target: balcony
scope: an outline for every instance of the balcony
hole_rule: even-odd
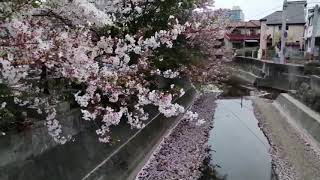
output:
[[[227,33],[226,35],[225,33],[225,38],[231,41],[238,41],[253,40],[260,40],[260,34],[253,34],[249,35],[245,34],[233,34]]]

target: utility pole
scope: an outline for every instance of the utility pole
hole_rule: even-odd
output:
[[[244,32],[245,38],[243,39],[245,39],[243,43],[243,47],[244,51],[246,47],[246,42],[248,34],[247,33],[247,23],[245,20],[244,24],[245,22],[245,34]]]
[[[258,55],[258,59],[264,59],[262,58],[266,59],[267,49],[266,51],[267,47],[267,29],[266,20],[262,20],[264,21],[261,21],[261,25],[260,40],[260,47]]]
[[[314,9],[313,21],[312,23],[313,27],[311,39],[311,54],[312,60],[316,60],[313,58],[315,58],[316,50],[315,46],[316,34],[318,30],[317,28],[318,26],[319,11],[319,7],[317,4]]]
[[[284,64],[285,60],[285,54],[286,38],[287,38],[286,35],[286,29],[287,13],[287,0],[284,0],[282,16],[282,24],[281,39],[281,43],[280,60],[280,64]]]

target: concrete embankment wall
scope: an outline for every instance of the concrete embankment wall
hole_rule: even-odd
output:
[[[280,64],[269,61],[261,60],[255,58],[251,58],[239,56],[235,56],[237,57],[234,57],[233,62],[238,63],[236,64],[240,65],[242,64],[243,66],[251,68],[251,70],[255,68],[262,69],[265,65],[266,70],[265,71],[270,74],[273,73],[279,73],[277,72],[286,73],[292,73],[300,75],[303,75],[304,73],[304,65],[294,64]]]
[[[244,57],[234,57],[233,62],[235,67],[232,74],[237,77],[243,80],[243,81],[252,82],[255,86],[272,88],[286,91],[298,89],[303,82],[310,83],[311,77],[304,75],[304,65],[286,64],[279,64],[267,61],[264,61],[252,58]],[[241,73],[237,72],[240,68]],[[253,78],[255,79],[253,83]]]
[[[44,126],[45,120],[37,120],[30,129],[20,133],[6,135],[0,137],[0,178],[1,176],[1,168],[2,168],[16,162],[26,161],[28,158],[42,154],[43,152],[58,145],[48,133],[48,129]],[[79,109],[70,109],[70,105],[67,103],[60,103],[57,108],[57,118],[62,126],[63,132],[69,135],[73,136],[77,134],[81,131],[86,127],[85,122],[81,118]],[[40,117],[45,118],[42,116],[38,116]]]
[[[311,77],[311,88],[316,94],[320,95],[320,77],[315,75],[314,75],[312,76]]]
[[[117,180],[126,179],[129,177],[135,177],[135,176],[143,166],[146,161],[148,160],[152,153],[161,141],[163,137],[167,135],[171,129],[180,121],[183,115],[177,117],[167,118],[162,115],[157,115],[149,122],[145,128],[140,131],[136,133],[121,147],[116,150],[114,155],[108,157],[103,161],[94,169],[87,174],[83,179],[94,180],[100,179]],[[187,109],[192,105],[196,95],[196,91],[192,88],[193,89],[188,90],[185,96],[176,101]]]
[[[156,107],[146,107],[146,111],[149,112],[150,118],[146,122],[146,127],[139,130],[133,129],[123,120],[119,126],[111,128],[111,135],[113,139],[110,144],[105,144],[98,142],[98,138],[95,132],[99,125],[90,126],[84,125],[78,109],[71,109],[66,104],[61,107],[62,113],[58,115],[61,122],[65,127],[66,134],[71,133],[73,139],[64,145],[58,145],[53,142],[48,135],[45,127],[39,127],[16,135],[0,136],[0,180],[24,180],[28,179],[37,180],[60,180],[102,179],[115,180],[125,179],[137,171],[148,158],[154,148],[175,124],[179,122],[181,116],[171,118],[167,118],[159,114]],[[184,88],[186,92],[183,97],[176,99],[176,102],[187,108],[192,104],[197,92],[187,81],[174,82]]]
[[[258,87],[267,87],[286,91],[297,90],[301,93],[302,98],[296,99],[288,94],[282,94],[276,99],[275,104],[287,114],[303,129],[313,138],[319,142],[320,142],[320,115],[309,107],[314,108],[313,104],[310,104],[309,99],[306,103],[304,100],[310,98],[306,95],[312,94],[312,97],[319,97],[320,93],[320,77],[313,75],[305,75],[303,65],[287,64],[278,64],[271,62],[258,60],[258,59],[243,57],[235,57],[233,61],[234,65],[235,65],[231,72],[233,77],[240,83],[246,82],[245,83],[254,85]],[[307,85],[308,88],[304,91],[300,92],[300,88],[303,83]],[[312,98],[312,102],[317,101]]]
[[[290,119],[294,120],[298,125],[299,126],[305,130],[313,138],[319,143],[320,143],[320,116],[319,114],[297,100],[291,96],[287,94],[281,94],[276,100],[275,102],[274,102],[276,106],[283,110],[285,113],[289,115]]]
[[[242,70],[243,69],[230,68],[231,74],[231,81],[236,84],[249,85],[255,85],[256,83],[261,77],[258,76],[250,72]]]

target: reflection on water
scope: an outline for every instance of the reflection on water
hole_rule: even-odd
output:
[[[216,168],[217,173],[225,177],[229,180],[268,180],[273,179],[272,175],[271,160],[270,154],[268,152],[270,147],[266,138],[258,126],[258,122],[253,113],[253,108],[251,100],[242,99],[231,99],[227,100],[217,100],[217,107],[214,119],[214,129],[210,132],[209,145],[215,150],[211,152],[211,163],[216,165],[220,168]]]

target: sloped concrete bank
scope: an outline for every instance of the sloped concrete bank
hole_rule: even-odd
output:
[[[257,98],[253,98],[256,116],[260,123],[260,127],[268,138],[271,146],[270,152],[272,156],[272,161],[275,171],[279,177],[280,180],[300,180],[305,179],[320,180],[320,153],[318,143],[311,136],[308,131],[296,122],[295,118],[299,118],[301,122],[306,119],[304,110],[299,108],[295,103],[299,104],[300,103],[295,101],[293,105],[290,97],[289,100],[283,100],[287,98],[284,93],[274,102],[265,99]],[[288,106],[296,106],[295,108],[289,107],[292,110],[288,111]],[[290,113],[294,108],[296,112]]]
[[[143,129],[139,130],[132,129],[126,122],[122,122],[119,126],[112,128],[112,136],[114,140],[111,144],[103,144],[98,141],[95,132],[96,127],[83,127],[80,122],[83,122],[77,110],[68,110],[71,114],[75,112],[75,115],[65,116],[61,117],[65,123],[71,123],[66,126],[70,128],[73,136],[73,140],[68,142],[64,145],[58,145],[53,143],[47,137],[45,128],[38,128],[27,133],[11,136],[6,136],[0,137],[0,152],[1,156],[0,177],[1,180],[25,180],[29,179],[36,180],[55,180],[59,179],[68,180],[74,180],[87,179],[102,180],[106,179],[111,180],[116,180],[127,179],[147,157],[149,153],[160,141],[175,124],[179,121],[182,116],[171,118],[166,118],[160,115],[155,107],[149,107],[145,110],[150,113],[150,119],[146,121],[147,126]],[[175,82],[185,89],[186,92],[184,96],[175,101],[188,109],[193,102],[197,92],[187,81]]]
[[[320,94],[320,77],[315,75],[314,75],[312,76],[311,77],[311,89],[315,92],[317,93],[315,94]]]
[[[183,115],[177,117],[167,118],[162,115],[157,115],[153,120],[148,123],[144,129],[140,130],[133,135],[129,140],[99,164],[85,176],[81,180],[114,180],[131,179],[136,175],[143,165],[149,158],[155,148],[159,145],[161,141],[176,125],[181,119]],[[177,104],[178,103],[186,108],[184,109],[189,109],[193,103],[197,93],[194,88],[190,88],[183,97],[177,100]]]
[[[49,149],[56,147],[57,145],[49,134],[47,129],[44,125],[45,121],[41,120],[37,120],[32,127],[24,132],[2,136],[0,138],[0,177],[2,177],[2,168],[16,162],[21,162],[25,161],[31,157],[40,155],[41,154]],[[63,132],[71,136],[74,136],[84,130],[87,125],[84,121],[81,120],[81,114],[79,109],[70,109],[70,105],[67,103],[59,103],[57,109],[57,117],[62,126]],[[45,119],[44,117],[41,118]]]
[[[235,82],[236,84],[251,85],[255,85],[261,77],[258,76],[250,72],[245,71],[240,69],[230,68],[231,76],[231,80]]]
[[[275,104],[278,108],[282,109],[285,113],[289,115],[291,120],[293,120],[313,138],[319,143],[320,143],[320,116],[319,114],[300,102],[288,94],[280,94],[280,96],[276,99]]]

